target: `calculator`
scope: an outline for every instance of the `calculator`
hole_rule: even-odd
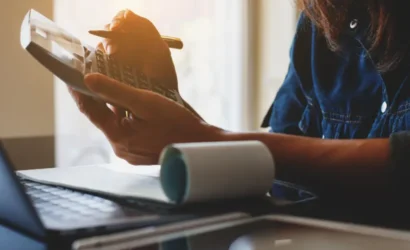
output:
[[[183,101],[177,90],[165,87],[161,82],[154,78],[150,78],[130,65],[125,65],[108,55],[101,50],[94,48],[84,43],[35,10],[31,9],[26,15],[21,26],[20,38],[21,46],[42,65],[50,71],[57,77],[77,91],[90,96],[96,96],[84,85],[84,76],[89,73],[101,73],[120,82],[136,88],[152,91],[164,96],[184,106]]]

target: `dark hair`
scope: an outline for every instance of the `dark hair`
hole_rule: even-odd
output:
[[[349,24],[357,11],[363,11],[368,17],[370,22],[367,28],[366,43],[372,58],[380,72],[387,72],[397,67],[404,57],[408,52],[408,40],[403,40],[405,31],[400,32],[399,27],[401,20],[405,16],[401,15],[400,6],[397,6],[397,0],[301,0],[297,0],[298,5],[306,16],[320,29],[326,38],[330,48],[334,51],[341,50],[340,41],[344,31],[349,28]],[[401,8],[408,9],[405,7],[401,6]]]

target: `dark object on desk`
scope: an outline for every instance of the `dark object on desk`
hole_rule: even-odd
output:
[[[60,188],[19,180],[13,170],[13,166],[7,155],[5,150],[0,140],[0,190],[7,190],[4,194],[0,196],[0,221],[18,229],[27,234],[40,239],[59,238],[73,239],[86,236],[101,234],[128,229],[161,224],[193,218],[191,215],[176,215],[160,214],[153,209],[151,211],[123,206],[118,203],[102,198],[95,196]]]
[[[109,249],[133,249],[137,250],[150,249],[188,250],[203,249],[233,250],[246,249],[260,250],[271,249],[302,249],[306,250],[327,249],[364,249],[368,250],[401,249],[409,249],[410,241],[410,233],[401,231],[367,227],[351,224],[338,223],[330,221],[316,220],[290,216],[278,215],[268,215],[259,217],[216,224],[188,230],[165,230],[159,226],[158,231],[164,232],[141,237],[136,232],[132,233],[114,235],[110,238],[104,237],[97,237],[76,241],[73,245],[74,250],[96,250],[100,248]]]
[[[90,30],[89,33],[93,35],[108,39],[121,38],[133,37],[133,32],[129,33],[116,31],[96,30]],[[161,36],[164,42],[166,42],[169,47],[175,49],[182,49],[184,45],[182,41],[178,38],[166,36]],[[134,37],[139,37],[135,35],[134,35]]]
[[[55,166],[55,136],[33,136],[31,137],[18,137],[6,138],[2,140],[4,146],[7,151],[11,161],[14,164],[15,170],[21,170],[38,169],[47,168]]]

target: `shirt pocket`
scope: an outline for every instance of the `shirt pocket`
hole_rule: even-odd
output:
[[[372,126],[372,118],[368,117],[346,114],[342,114],[326,112],[323,112],[323,119],[321,123],[323,133],[322,137],[325,139],[360,139],[367,138],[368,133]]]
[[[355,135],[359,121],[351,120],[349,116],[332,113],[323,112],[323,111],[311,104],[308,104],[305,109],[302,115],[301,119],[299,123],[299,128],[305,136],[320,138],[325,139],[338,139],[351,138],[351,136]]]

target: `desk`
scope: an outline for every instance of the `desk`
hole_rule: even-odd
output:
[[[309,207],[296,208],[288,212],[294,215],[296,214],[303,215],[303,217],[318,218],[336,221],[339,222],[349,222],[386,227],[392,229],[410,229],[408,216],[404,214],[387,214],[386,216],[382,216],[383,212],[379,211],[372,214],[364,214],[361,210],[354,211],[347,207],[331,208],[331,210],[329,205],[327,210],[323,207],[316,207],[315,204]],[[65,245],[64,243],[44,243],[24,235],[4,226],[0,226],[0,249],[11,250],[25,250],[29,249],[38,250],[62,250],[71,248],[70,244]],[[282,213],[285,211],[279,211]]]
[[[289,212],[290,214],[298,216],[335,221],[339,222],[359,224],[374,227],[380,227],[390,229],[395,229],[399,230],[410,231],[410,205],[405,200],[395,203],[386,201],[381,198],[380,201],[372,203],[364,204],[365,203],[359,204],[354,202],[334,203],[323,203],[319,201],[315,201],[307,207],[300,209],[296,208]]]

